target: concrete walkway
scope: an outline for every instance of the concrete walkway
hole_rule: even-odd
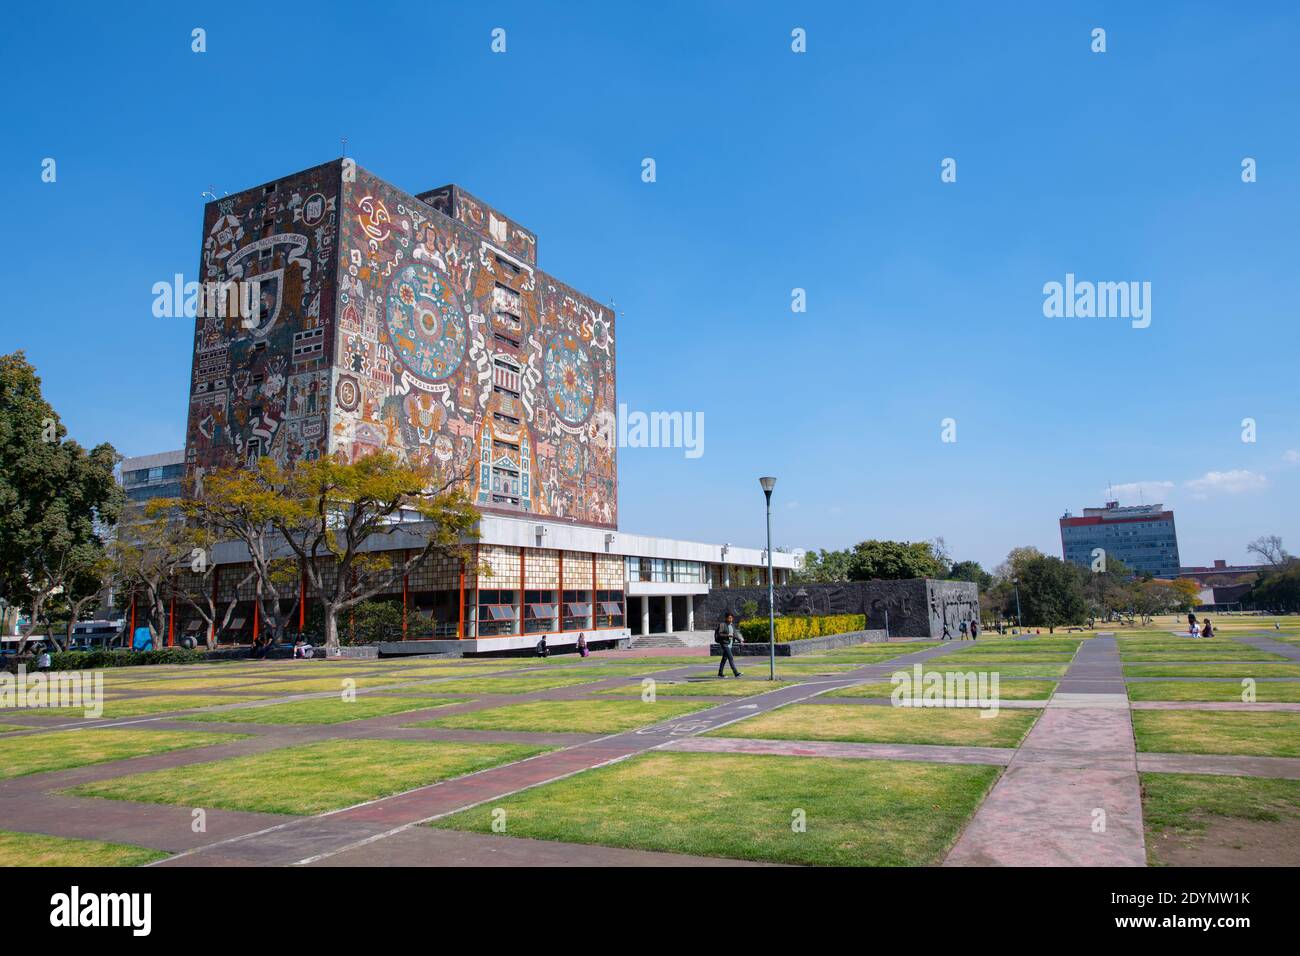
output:
[[[1139,780],[1134,739],[1115,637],[1098,636],[1082,644],[1046,709],[945,860],[945,866],[1142,866],[1146,864]]]

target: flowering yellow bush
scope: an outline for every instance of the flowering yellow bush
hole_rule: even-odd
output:
[[[776,617],[775,622],[776,642],[783,643],[816,637],[866,630],[866,616],[859,614],[839,615]],[[769,635],[769,620],[765,618],[749,618],[739,622],[739,629],[745,641],[753,643],[766,643]]]

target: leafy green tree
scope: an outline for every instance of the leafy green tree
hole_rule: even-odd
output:
[[[1087,612],[1087,605],[1084,595],[1081,569],[1060,559],[1041,555],[1026,557],[1019,562],[1018,583],[1023,620],[1027,626],[1046,626],[1051,633],[1056,627],[1083,623]]]
[[[259,474],[281,503],[272,513],[271,523],[298,558],[308,582],[323,607],[325,646],[331,652],[338,647],[338,615],[381,593],[392,591],[408,575],[437,553],[461,552],[462,541],[473,536],[478,516],[459,476],[444,477],[426,466],[402,463],[393,456],[382,452],[349,462],[328,457],[299,463],[286,471],[265,460]],[[424,544],[407,552],[375,550],[375,540],[401,531],[418,532]]]
[[[798,584],[813,583],[835,583],[849,580],[850,551],[846,550],[817,550],[809,549],[805,554],[802,568],[791,575],[792,583]]]
[[[935,555],[931,542],[898,542],[871,539],[855,545],[849,560],[849,580],[857,581],[874,580],[894,580],[924,577],[941,577],[944,571],[941,561]]]
[[[52,599],[68,590],[75,591],[80,602],[87,579],[102,569],[105,535],[118,518],[124,496],[113,474],[118,457],[112,446],[104,443],[89,450],[67,438],[66,429],[43,395],[36,371],[21,352],[0,356],[0,599],[30,609],[30,622],[20,643],[20,652],[46,617]]]
[[[949,580],[965,581],[975,583],[981,592],[986,591],[992,586],[994,580],[992,575],[983,570],[979,562],[971,560],[965,560],[954,563],[950,569],[948,575]]]

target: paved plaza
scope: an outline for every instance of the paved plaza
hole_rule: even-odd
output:
[[[591,658],[236,662],[106,670],[104,716],[30,708],[0,709],[0,851],[6,864],[21,864],[26,835],[64,838],[65,864],[112,845],[130,862],[156,866],[535,865],[768,865],[775,864],[1140,866],[1159,863],[1296,863],[1300,810],[1300,639],[1292,626],[1281,632],[1242,628],[1208,642],[1158,630],[867,645],[781,660],[776,685],[766,682],[767,660],[743,659],[744,679],[716,679],[716,663],[699,650],[595,653]],[[974,707],[888,707],[891,674],[925,672],[999,674],[996,716]],[[1238,700],[1245,678],[1255,697]]]

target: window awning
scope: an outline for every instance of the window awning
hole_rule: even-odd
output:
[[[491,620],[514,620],[514,607],[510,605],[489,605],[485,607]]]
[[[603,614],[610,615],[621,615],[623,612],[622,606],[618,603],[614,602],[601,602],[600,606]]]
[[[531,604],[527,606],[531,615],[536,618],[541,618],[552,619],[556,616],[557,608],[556,604]]]
[[[589,615],[590,611],[590,605],[583,603],[570,603],[566,604],[567,614],[574,617],[581,617]]]

